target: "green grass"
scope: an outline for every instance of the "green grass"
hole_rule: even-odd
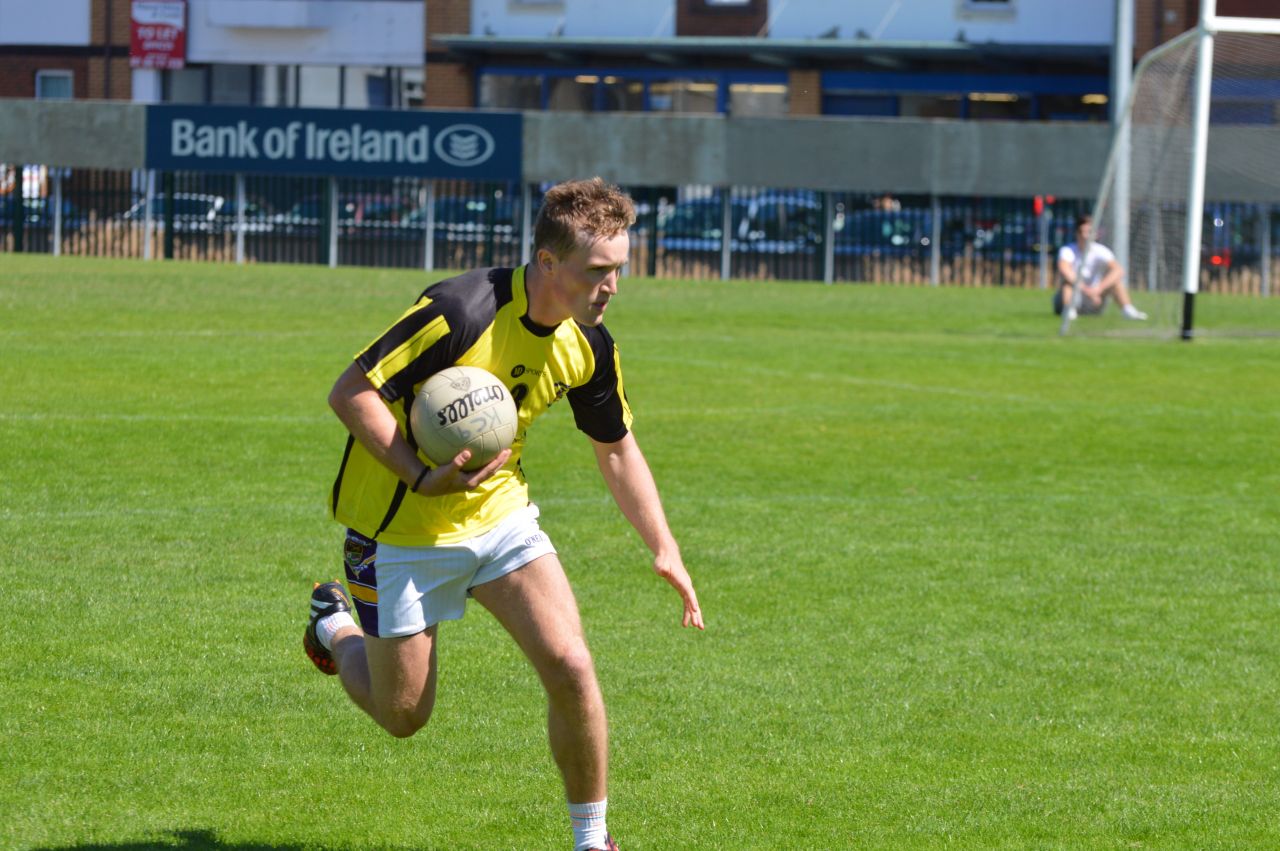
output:
[[[1280,339],[1059,339],[1043,292],[631,280],[610,312],[643,444],[706,609],[706,633],[680,630],[678,597],[650,573],[645,549],[610,502],[585,441],[560,409],[537,425],[524,464],[577,592],[610,709],[613,751],[610,824],[626,849],[1269,848],[1280,846],[1280,586]],[[430,727],[407,742],[384,735],[307,663],[299,647],[309,583],[338,574],[341,531],[323,510],[344,436],[324,397],[350,355],[390,322],[425,284],[420,272],[0,257],[0,551],[8,596],[0,661],[0,849],[566,849],[569,823],[543,732],[543,701],[532,672],[482,608],[442,630],[440,698]],[[1280,300],[1223,300],[1226,306],[1280,329]]]

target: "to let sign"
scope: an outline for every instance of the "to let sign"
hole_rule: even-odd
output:
[[[132,68],[174,70],[183,68],[185,63],[186,31],[186,0],[133,0],[131,8],[131,29],[130,64]]]

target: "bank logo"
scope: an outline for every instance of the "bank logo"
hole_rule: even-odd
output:
[[[433,146],[438,157],[451,165],[459,167],[468,167],[480,165],[492,157],[496,149],[496,143],[492,135],[482,127],[470,124],[459,124],[449,126],[437,134]]]

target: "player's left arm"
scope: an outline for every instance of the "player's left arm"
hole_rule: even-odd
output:
[[[1113,257],[1108,263],[1107,269],[1102,279],[1097,288],[1100,293],[1108,291],[1124,278],[1125,270],[1118,260]]]
[[[637,531],[654,556],[653,570],[680,593],[684,607],[682,625],[705,629],[703,618],[691,577],[683,563],[679,547],[669,528],[653,476],[633,434],[629,432],[617,442],[603,443],[593,439],[592,443],[602,475],[615,501],[626,518]]]

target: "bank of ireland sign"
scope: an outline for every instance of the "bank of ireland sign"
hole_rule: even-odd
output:
[[[236,173],[351,176],[412,176],[482,180],[520,180],[522,157],[522,121],[519,113],[298,109],[173,106],[148,106],[146,165],[155,169]]]

